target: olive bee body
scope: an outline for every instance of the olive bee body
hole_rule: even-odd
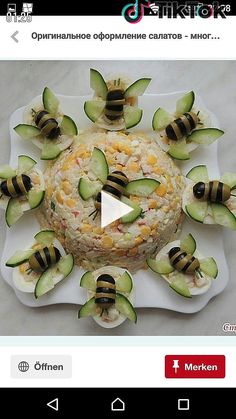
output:
[[[123,107],[126,103],[124,95],[124,91],[120,89],[116,89],[108,91],[106,98],[106,103],[104,112],[106,117],[110,120],[113,121],[119,119],[123,114]]]
[[[113,196],[113,197],[119,199],[124,193],[125,195],[125,187],[128,183],[129,182],[127,177],[123,172],[119,171],[113,171],[112,173],[108,175],[106,182],[103,186],[102,189],[103,191],[108,193]],[[101,192],[99,192],[96,197],[95,201],[95,205],[96,211],[100,210],[101,206]],[[91,216],[94,212],[90,214]]]
[[[116,287],[114,278],[110,275],[106,274],[101,274],[97,279],[96,291],[95,298],[95,302],[99,307],[103,309],[107,309],[111,307],[115,302],[116,294]]]
[[[196,183],[193,187],[193,193],[195,198],[204,201],[209,201],[215,203],[221,203],[226,201],[230,198],[231,194],[231,188],[226,184],[222,182],[215,180],[216,181],[211,181],[207,183],[201,182]]]
[[[60,252],[57,248],[53,246],[48,246],[50,247],[45,247],[42,249],[38,250],[30,256],[29,261],[30,269],[34,271],[39,273],[43,272],[50,267],[55,264],[59,261],[61,257],[61,253]]]
[[[36,112],[34,116],[34,121],[37,127],[41,130],[41,134],[47,138],[49,139],[53,139],[57,138],[60,134],[60,129],[57,121],[49,112],[45,110],[41,110],[41,111]]]
[[[193,112],[186,112],[178,118],[173,121],[172,123],[168,124],[166,128],[165,129],[166,136],[171,140],[175,141],[179,140],[183,137],[186,136],[191,133],[192,130],[195,129],[199,122],[199,118],[198,115]]]
[[[24,174],[20,175],[18,175],[3,181],[2,182],[0,186],[1,191],[3,195],[13,198],[19,197],[27,194],[27,193],[32,187],[32,183],[30,177]]]
[[[173,267],[180,272],[185,272],[183,273],[189,274],[193,273],[199,269],[200,265],[199,260],[192,255],[182,251],[180,247],[173,247],[169,252],[169,256],[170,262]]]

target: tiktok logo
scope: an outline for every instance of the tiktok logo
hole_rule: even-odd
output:
[[[144,15],[144,8],[147,7],[147,9],[150,5],[150,1],[148,0],[135,0],[135,2],[133,3],[127,4],[122,10],[122,15],[128,22],[133,24],[137,23],[141,20]]]

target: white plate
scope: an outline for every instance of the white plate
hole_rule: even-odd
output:
[[[208,226],[186,220],[183,227],[183,233],[191,232],[196,239],[200,252],[205,256],[211,256],[216,259],[219,269],[219,274],[207,293],[190,299],[186,299],[173,292],[168,286],[165,281],[150,271],[141,270],[134,275],[136,296],[135,307],[150,307],[163,308],[185,313],[192,313],[201,310],[211,298],[222,292],[228,281],[229,275],[223,247],[221,228],[216,226]],[[84,271],[80,267],[75,267],[70,277],[63,281],[50,293],[36,300],[32,294],[25,294],[15,289],[16,295],[21,302],[27,306],[36,307],[60,303],[83,304],[86,300],[86,291],[79,287],[80,277]],[[2,257],[1,268],[2,275],[6,282],[13,287],[12,278],[12,269],[5,267],[5,261],[17,250],[27,248],[32,242],[34,234],[39,230],[39,226],[32,211],[26,215],[15,225],[7,229],[5,245]],[[185,92],[176,92],[169,94],[159,94],[145,95],[139,99],[139,105],[144,111],[143,120],[133,131],[146,130],[151,131],[151,123],[154,112],[160,106],[170,111],[174,110],[176,100]],[[10,164],[13,167],[17,165],[17,155],[26,154],[37,160],[41,168],[44,164],[40,159],[40,151],[29,141],[21,140],[12,128],[18,124],[22,123],[24,108],[20,108],[13,113],[10,120],[11,151]],[[193,152],[190,161],[177,163],[182,167],[183,173],[187,173],[190,168],[199,164],[206,164],[209,171],[210,177],[219,177],[217,154],[217,142],[208,147],[201,146]],[[87,96],[74,97],[58,95],[63,112],[69,115],[76,121],[79,128],[84,129],[92,125],[83,111],[84,101],[92,98]],[[218,127],[218,122],[215,116],[208,111],[210,114],[212,125]],[[196,104],[201,109],[206,108],[197,94]],[[225,141],[223,137],[220,141]]]

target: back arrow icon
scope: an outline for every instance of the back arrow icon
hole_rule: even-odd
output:
[[[59,401],[57,397],[56,399],[54,399],[47,403],[47,406],[56,411],[60,410],[59,409]]]
[[[20,41],[15,37],[18,35],[19,31],[15,31],[11,36],[11,38],[17,43]]]

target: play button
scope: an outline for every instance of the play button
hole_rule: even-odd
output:
[[[133,211],[133,208],[132,208],[128,205],[115,198],[111,195],[103,191],[101,191],[101,227],[103,228],[107,226],[118,219],[128,214]]]

